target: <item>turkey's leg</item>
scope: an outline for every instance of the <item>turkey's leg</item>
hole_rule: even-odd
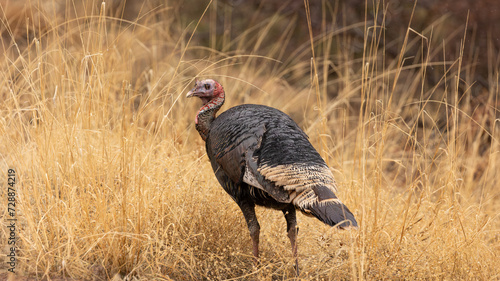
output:
[[[288,236],[290,240],[292,249],[292,253],[295,260],[295,266],[297,277],[299,274],[298,258],[297,251],[297,243],[296,239],[297,239],[298,230],[296,216],[296,211],[294,206],[287,207],[289,208],[283,210],[287,224],[287,230]]]
[[[256,263],[259,255],[259,244],[260,226],[257,219],[255,211],[255,205],[253,202],[243,201],[238,204],[244,215],[250,234],[253,244],[253,253]]]

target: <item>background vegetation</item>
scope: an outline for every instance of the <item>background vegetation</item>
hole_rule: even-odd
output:
[[[413,22],[421,17],[422,6],[402,7],[396,2],[357,3],[358,7],[340,2],[316,1],[309,6],[300,1],[283,4],[277,1],[175,1],[81,2],[74,1],[18,2],[1,0],[1,6],[0,123],[0,182],[2,198],[6,198],[7,168],[17,169],[18,262],[13,280],[55,279],[80,280],[222,280],[285,280],[295,278],[285,222],[280,212],[257,209],[261,225],[261,264],[253,266],[250,239],[242,214],[216,181],[192,121],[201,102],[183,98],[197,77],[218,79],[225,88],[227,100],[223,110],[242,103],[266,104],[287,112],[299,123],[331,168],[341,188],[338,194],[354,213],[360,224],[359,230],[337,231],[314,219],[299,215],[299,251],[302,280],[363,279],[498,279],[500,275],[500,208],[499,57],[494,38],[471,37],[467,17],[452,19],[462,24],[450,27],[448,13],[432,22]],[[3,226],[0,231],[1,256],[8,254],[5,199],[0,208]],[[2,261],[0,278],[7,278],[7,265]],[[402,15],[398,24],[387,21],[398,17]],[[474,44],[486,38],[490,44]],[[479,59],[487,56],[487,66]],[[393,31],[397,24],[403,33]]]

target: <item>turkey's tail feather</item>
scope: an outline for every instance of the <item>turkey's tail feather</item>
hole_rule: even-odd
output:
[[[354,216],[348,208],[343,203],[334,201],[320,202],[316,201],[307,207],[304,211],[314,216],[323,222],[331,226],[335,226],[339,228],[343,229],[350,226],[354,227],[358,227],[357,221],[355,220]]]
[[[324,185],[315,185],[309,189],[304,191],[296,196],[293,201],[294,205],[306,214],[314,216],[323,222],[331,226],[335,226],[342,229],[350,226],[357,227],[358,225],[352,213],[337,197],[331,189]]]

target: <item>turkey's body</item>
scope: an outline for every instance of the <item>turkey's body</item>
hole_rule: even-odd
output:
[[[248,104],[234,107],[221,114],[212,122],[206,144],[207,153],[218,181],[232,198],[238,203],[246,201],[250,201],[257,205],[283,210],[288,208],[292,205],[330,225],[341,223],[340,227],[350,225],[356,226],[356,222],[350,211],[337,198],[334,193],[336,187],[331,173],[325,162],[310,143],[306,135],[290,117],[281,111],[267,106]]]
[[[245,173],[250,173],[246,168],[246,159],[247,150],[251,150],[257,164],[272,161],[276,164],[280,163],[284,164],[287,162],[291,164],[294,152],[293,137],[298,140],[297,146],[308,147],[302,142],[308,142],[301,131],[289,117],[280,111],[269,107],[256,105],[241,105],[230,109],[216,118],[212,124],[209,135],[206,141],[206,150],[214,171],[219,182],[229,195],[238,203],[249,200],[257,205],[282,210],[292,203],[284,200],[278,201],[266,191],[244,181]],[[303,159],[308,158],[308,154],[296,155]],[[223,166],[231,166],[231,171],[226,171]],[[254,185],[261,185],[256,181]],[[223,158],[224,163],[219,164]],[[286,136],[287,140],[282,139]]]
[[[355,218],[348,208],[336,197],[336,184],[330,170],[324,161],[308,140],[307,136],[289,116],[278,110],[267,106],[250,104],[233,107],[215,118],[215,114],[225,101],[223,88],[214,80],[209,79],[196,83],[196,87],[188,93],[188,97],[199,96],[205,104],[199,111],[196,118],[196,127],[201,136],[206,142],[206,150],[216,177],[221,185],[240,207],[247,223],[253,243],[253,254],[257,258],[258,252],[260,227],[255,212],[255,205],[281,210],[285,215],[288,235],[290,239],[298,273],[296,238],[297,234],[296,217],[296,209],[315,217],[327,224],[341,228],[358,225]]]

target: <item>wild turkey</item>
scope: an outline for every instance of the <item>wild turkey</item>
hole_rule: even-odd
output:
[[[202,138],[206,143],[206,150],[215,174],[220,184],[238,205],[243,213],[253,242],[253,254],[257,260],[259,253],[259,238],[260,228],[255,211],[255,205],[281,210],[286,218],[288,236],[290,240],[298,274],[298,265],[296,239],[298,229],[296,223],[296,208],[308,215],[314,216],[326,224],[342,228],[350,226],[358,227],[352,212],[335,196],[336,184],[330,170],[324,161],[308,140],[307,136],[289,116],[279,110],[261,105],[247,104],[233,107],[216,117],[216,113],[225,102],[225,93],[222,86],[217,81],[207,79],[202,81],[196,81],[193,89],[187,93],[187,97],[199,97],[203,103],[195,119],[196,128]]]

